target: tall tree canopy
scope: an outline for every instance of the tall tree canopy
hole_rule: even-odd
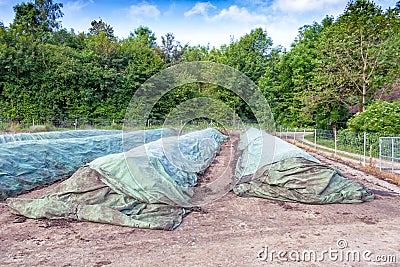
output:
[[[114,39],[115,38],[114,33],[114,29],[109,25],[101,19],[99,21],[95,20],[94,19],[91,23],[91,27],[89,29],[89,33],[92,35],[99,36],[102,34],[104,34],[107,38],[112,39]]]
[[[15,17],[13,25],[20,28],[20,30],[28,32],[34,32],[36,33],[40,31],[48,32],[59,29],[61,26],[60,20],[63,16],[62,10],[63,4],[61,3],[55,3],[51,0],[36,0],[33,2],[23,3],[15,6],[14,9],[15,13]]]
[[[122,120],[130,99],[142,83],[161,70],[181,62],[198,61],[210,61],[228,65],[242,72],[258,85],[270,104],[277,123],[297,127],[315,125],[319,127],[342,125],[352,116],[348,110],[362,110],[400,84],[400,0],[395,7],[383,11],[370,0],[351,0],[337,20],[328,16],[320,23],[313,23],[302,27],[288,52],[280,46],[274,47],[272,40],[263,28],[257,28],[221,47],[181,45],[172,32],[161,36],[158,44],[155,32],[145,26],[139,26],[126,38],[119,39],[114,33],[113,27],[101,19],[93,20],[88,27],[88,32],[76,33],[72,30],[61,29],[62,4],[47,0],[38,0],[19,4],[14,7],[15,15],[13,23],[9,27],[0,23],[0,120],[29,122],[40,119],[49,121],[84,118],[91,122],[106,120]],[[161,98],[151,113],[152,119],[164,119],[168,112],[182,102],[194,97],[209,97],[223,101],[244,119],[254,119],[254,115],[247,104],[236,94],[220,86],[202,83],[179,86]],[[237,89],[246,95],[247,85],[237,82]],[[210,72],[204,75],[215,75]],[[232,121],[236,118],[232,113]]]
[[[313,104],[328,106],[337,108],[357,105],[361,112],[376,96],[376,92],[383,87],[391,83],[399,76],[400,48],[399,38],[400,30],[400,20],[394,12],[389,10],[385,12],[372,2],[365,0],[356,0],[349,2],[344,13],[328,28],[322,33],[317,46],[319,64],[314,73],[315,78],[308,93],[308,101]]]
[[[134,33],[131,33],[130,36],[138,40],[146,46],[147,46],[150,48],[155,49],[157,46],[155,33],[153,33],[151,29],[145,26],[140,26],[134,30]]]

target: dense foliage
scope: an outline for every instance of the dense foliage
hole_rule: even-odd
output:
[[[348,126],[350,130],[361,132],[373,132],[396,133],[400,133],[400,100],[390,103],[381,100],[377,100],[367,107],[365,111],[356,115],[348,121]]]
[[[113,27],[101,19],[92,21],[86,33],[77,33],[62,28],[60,20],[63,16],[62,5],[51,0],[37,0],[33,2],[19,4],[14,7],[15,15],[14,21],[8,26],[0,24],[0,120],[22,122],[63,120],[84,118],[94,122],[105,120],[122,120],[130,99],[141,84],[157,72],[178,63],[190,61],[213,61],[234,67],[248,76],[258,85],[269,102],[277,123],[298,127],[304,126],[335,127],[342,125],[351,117],[350,109],[366,110],[366,115],[357,115],[349,124],[353,129],[377,131],[380,125],[371,126],[371,121],[358,119],[363,116],[369,118],[375,110],[390,104],[374,101],[394,88],[400,79],[400,2],[393,8],[383,11],[371,1],[365,0],[350,1],[341,16],[336,19],[328,16],[321,22],[303,26],[289,51],[273,46],[273,41],[262,28],[255,29],[240,38],[218,48],[182,45],[171,32],[161,37],[161,42],[157,45],[157,36],[147,27],[139,26],[126,39],[119,39],[115,36]],[[254,119],[253,114],[245,102],[232,92],[216,85],[197,83],[178,87],[162,97],[153,109],[151,117],[158,120],[163,119],[177,105],[189,99],[199,97],[209,97],[221,100],[236,112],[243,119]],[[394,131],[398,131],[399,120],[395,122],[388,118]]]
[[[299,30],[299,34],[294,42],[290,51],[281,55],[279,60],[269,68],[260,80],[259,85],[271,99],[272,109],[275,113],[275,117],[279,123],[297,127],[306,125],[315,126],[319,128],[345,126],[345,122],[353,115],[348,111],[353,110],[363,111],[374,99],[379,99],[398,85],[400,74],[399,64],[400,60],[400,1],[394,8],[384,11],[372,2],[365,0],[357,0],[349,2],[343,14],[335,20],[328,16],[319,24],[306,25]]]

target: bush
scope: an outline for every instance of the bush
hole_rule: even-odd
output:
[[[38,125],[30,126],[28,129],[29,132],[40,132],[55,131],[57,128],[52,125],[48,124],[44,124],[46,125]]]
[[[379,100],[375,100],[371,105],[367,107],[365,111],[356,115],[348,121],[348,127],[351,131],[358,132],[369,132],[392,133],[400,133],[400,100],[390,103],[385,101]]]
[[[0,131],[4,131],[8,129],[8,124],[0,122]]]

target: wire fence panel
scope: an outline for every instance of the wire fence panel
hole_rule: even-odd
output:
[[[381,137],[379,141],[380,145],[379,153],[380,163],[379,167],[381,171],[390,171],[395,174],[395,171],[400,170],[400,137]]]
[[[283,126],[277,126],[276,135],[283,139],[300,143],[308,146],[318,151],[329,153],[350,160],[363,166],[369,166],[378,168],[382,165],[382,171],[391,172],[400,175],[400,134],[391,134],[383,133],[352,132],[347,130],[340,130],[335,133],[333,130],[292,128]]]

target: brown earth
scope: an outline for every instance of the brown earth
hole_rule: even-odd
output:
[[[381,263],[380,266],[400,266],[400,197],[383,182],[372,176],[338,162],[316,155],[321,161],[342,171],[348,178],[360,182],[375,192],[377,198],[371,202],[360,204],[308,205],[296,203],[285,203],[257,198],[241,198],[229,193],[217,200],[205,205],[199,211],[190,213],[175,231],[165,231],[136,229],[111,225],[63,220],[35,220],[22,218],[9,213],[6,203],[0,203],[0,266],[264,266],[353,266],[378,265],[351,257],[349,261],[344,257],[335,260],[335,249],[340,256],[345,252],[365,253],[372,260],[382,256],[397,263]],[[221,169],[230,164],[231,149],[235,146],[228,143],[223,146],[212,167],[202,176],[203,182],[208,182],[221,173]],[[314,250],[319,259],[325,249],[333,253],[331,260],[326,253],[324,260],[295,262],[296,254]],[[288,252],[281,257],[262,261],[257,257],[264,257],[265,246],[270,250]],[[39,197],[45,193],[46,187],[26,194],[20,197]],[[346,248],[340,249],[337,244],[338,240],[347,244]]]

